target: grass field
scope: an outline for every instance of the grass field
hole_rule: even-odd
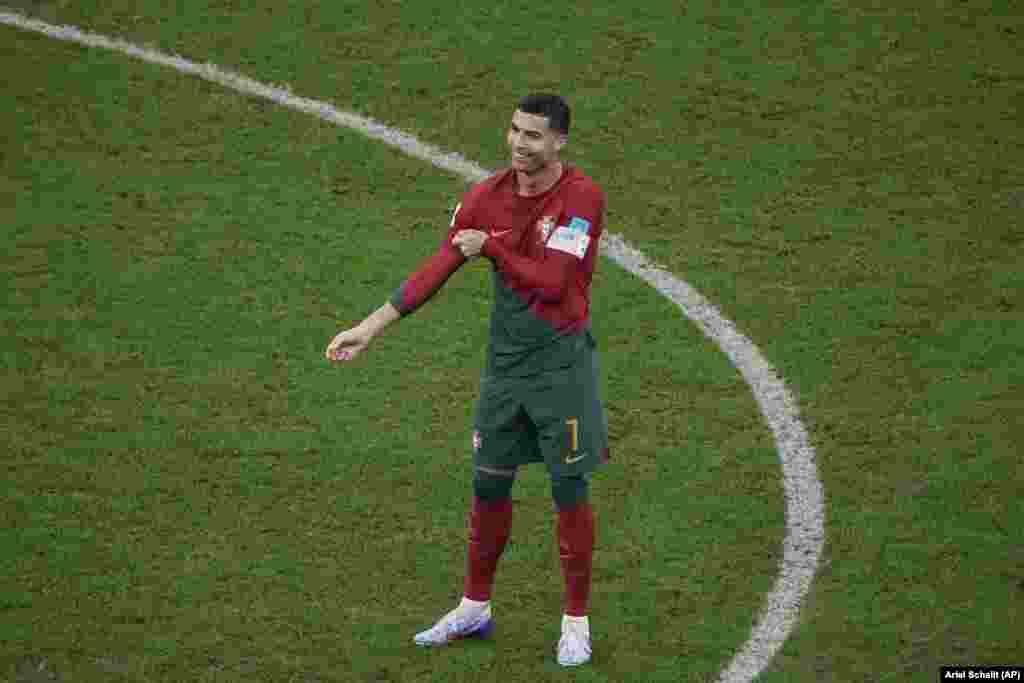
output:
[[[350,131],[154,66],[0,25],[1,227],[4,235],[0,427],[6,446],[0,488],[0,671],[13,681],[712,681],[745,640],[778,570],[785,520],[778,455],[749,388],[719,350],[657,292],[606,260],[595,278],[594,325],[600,347],[614,461],[593,483],[599,524],[592,609],[596,659],[580,671],[563,672],[554,662],[561,591],[546,475],[529,470],[517,485],[513,541],[498,574],[496,641],[427,652],[412,647],[411,636],[452,605],[460,589],[469,488],[469,433],[491,297],[485,265],[465,267],[433,302],[390,332],[354,365],[328,366],[321,352],[332,336],[379,305],[438,242],[465,183]],[[928,10],[877,3],[646,3],[625,13],[620,5],[468,4],[191,1],[169,13],[162,2],[7,2],[14,10],[210,62],[383,121],[495,169],[505,161],[501,137],[515,99],[527,90],[560,89],[575,107],[569,157],[601,183],[609,197],[609,227],[707,296],[759,346],[795,393],[815,448],[827,501],[827,551],[794,633],[759,681],[932,681],[946,664],[1021,664],[1024,650],[1024,429],[1017,418],[1024,410],[1024,134],[1024,10],[1009,2],[943,2]]]

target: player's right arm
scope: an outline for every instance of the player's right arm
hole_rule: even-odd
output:
[[[464,220],[458,216],[464,211],[460,206],[455,209],[448,234],[435,253],[428,258],[410,275],[402,283],[388,301],[402,317],[411,314],[436,294],[451,275],[463,265],[467,260],[458,248],[452,244],[452,236],[459,230],[463,229]]]
[[[434,254],[428,258],[402,283],[389,300],[356,326],[336,335],[324,353],[329,361],[350,360],[363,351],[373,338],[398,319],[412,313],[432,297],[444,284],[447,280],[466,260],[460,250],[452,244],[451,238],[458,231],[468,226],[469,212],[464,206],[465,200],[455,210],[445,239]]]
[[[353,358],[365,349],[373,338],[393,322],[401,317],[399,313],[390,302],[386,302],[358,325],[337,334],[329,344],[325,352],[326,358],[330,361],[346,361]]]

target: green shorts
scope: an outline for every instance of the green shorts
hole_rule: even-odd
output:
[[[473,445],[475,465],[507,469],[534,462],[545,462],[552,477],[578,475],[593,471],[608,458],[607,422],[599,394],[599,381],[596,351],[588,350],[574,366],[526,378],[484,375],[481,382],[481,391],[474,421]]]

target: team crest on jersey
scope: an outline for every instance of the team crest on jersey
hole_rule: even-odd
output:
[[[482,438],[479,431],[474,430],[472,437],[472,443],[474,452],[479,451],[482,445]]]
[[[555,228],[556,218],[552,216],[543,216],[537,223],[537,229],[540,234],[542,242],[546,242],[554,228]]]

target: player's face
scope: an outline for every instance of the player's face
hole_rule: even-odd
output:
[[[517,171],[532,175],[546,168],[557,161],[559,151],[566,141],[566,136],[551,129],[546,116],[526,113],[516,109],[507,136],[507,141],[511,155],[512,167]]]

